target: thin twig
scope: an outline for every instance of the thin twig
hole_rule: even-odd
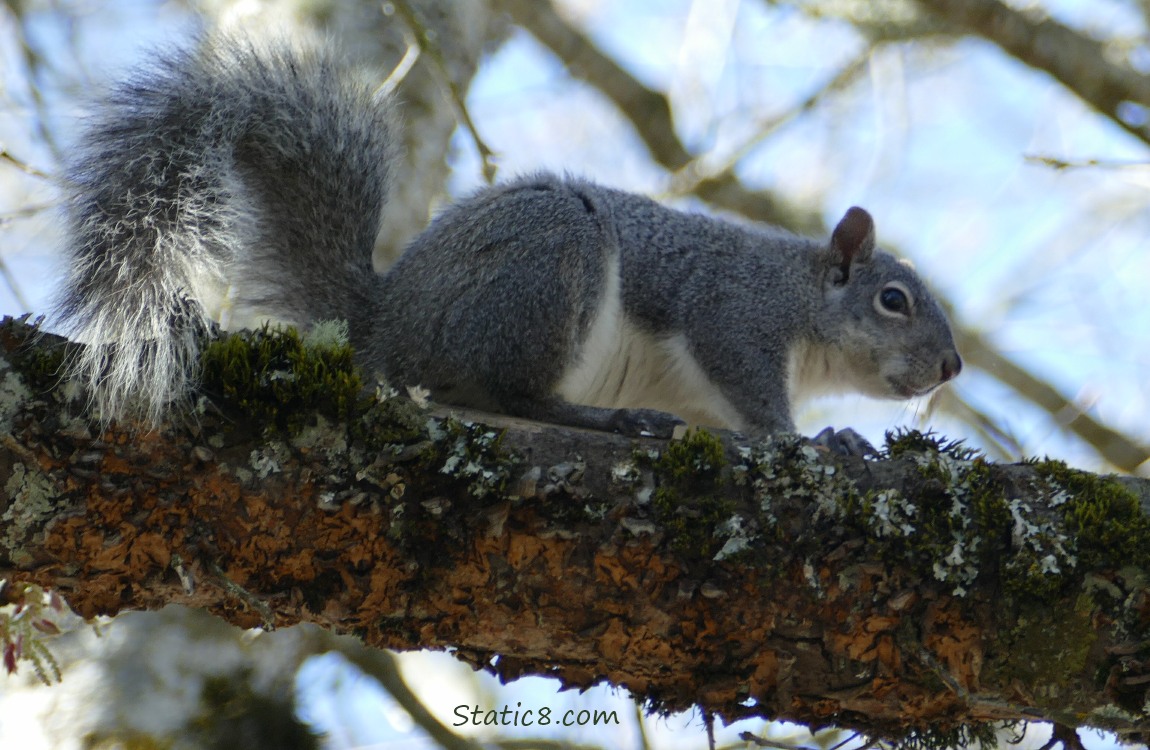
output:
[[[481,750],[482,746],[478,743],[455,733],[436,718],[411,690],[403,678],[394,655],[389,651],[367,647],[359,640],[350,636],[338,636],[318,627],[311,627],[312,638],[326,650],[334,651],[340,654],[349,662],[380,684],[408,714],[434,741],[447,750]]]
[[[1105,460],[1118,469],[1131,473],[1150,458],[1150,448],[1100,422],[1085,412],[1071,399],[1001,353],[980,334],[971,329],[955,326],[955,334],[958,347],[967,362],[989,374],[1053,416],[1063,428],[1077,435],[1089,445]]]
[[[706,168],[702,164],[702,157],[696,157],[674,173],[672,180],[672,193],[680,195],[696,192],[702,182],[733,178],[735,166],[783,126],[816,107],[830,95],[850,85],[867,66],[874,51],[874,46],[869,46],[854,58],[823,86],[792,108],[759,124],[753,135],[729,154],[722,164]]]
[[[421,52],[428,55],[435,65],[446,88],[450,99],[456,109],[458,117],[471,136],[481,157],[484,177],[489,184],[494,182],[497,170],[494,153],[479,134],[467,107],[462,93],[450,73],[441,49],[428,32],[427,28],[420,20],[406,0],[389,0],[389,4],[401,16],[403,21],[415,36],[416,42]]]
[[[260,615],[264,629],[269,632],[275,630],[275,616],[271,608],[262,598],[231,580],[223,569],[214,561],[209,560],[206,565],[209,571],[215,578],[215,582],[223,589],[245,603]]]
[[[642,704],[638,701],[633,702],[635,719],[639,736],[639,746],[640,750],[650,750],[650,743],[646,733],[645,722],[645,715],[642,709]]]
[[[0,147],[0,160],[8,163],[26,174],[48,181],[55,181],[51,174],[30,165],[25,161],[17,157],[5,148]]]
[[[992,417],[972,404],[961,396],[955,388],[944,388],[937,391],[932,397],[932,402],[938,405],[939,410],[951,414],[974,429],[980,436],[988,454],[997,460],[1005,462],[1018,461],[1025,457],[1025,452],[1020,441]]]
[[[776,741],[755,734],[751,732],[743,732],[738,736],[741,741],[750,743],[758,747],[774,748],[776,750],[799,750],[804,746],[800,744],[794,744]]]
[[[631,124],[656,163],[672,173],[689,164],[693,157],[676,135],[670,102],[664,94],[646,87],[597,47],[557,13],[551,3],[540,0],[499,0],[498,4],[521,26],[547,47],[564,63],[570,75],[593,86],[609,99]],[[700,181],[694,194],[714,206],[755,220],[787,227],[797,232],[819,234],[826,230],[820,213],[810,210],[769,191],[748,189],[731,174]]]
[[[847,744],[857,739],[861,736],[859,732],[848,732],[848,736],[841,741],[830,747],[828,750],[840,750]],[[863,747],[869,747],[874,741],[868,741]]]
[[[1108,160],[1095,158],[1080,160],[1069,160],[1047,155],[1035,154],[1028,154],[1023,157],[1027,162],[1044,165],[1059,171],[1069,169],[1095,168],[1120,170],[1125,169],[1134,169],[1143,170],[1150,169],[1150,162],[1141,161]]]
[[[418,41],[411,30],[405,26],[402,30],[405,46],[405,51],[403,56],[387,77],[374,92],[376,97],[390,97],[405,79],[420,57],[421,49]]]
[[[37,82],[37,70],[46,68],[43,57],[35,50],[29,41],[28,32],[29,17],[21,13],[21,3],[8,3],[7,6],[17,20],[12,26],[25,68],[25,79],[36,116],[32,118],[36,135],[49,149],[55,157],[59,157],[61,153],[59,146],[47,124],[48,120],[47,113],[48,107],[42,91]]]

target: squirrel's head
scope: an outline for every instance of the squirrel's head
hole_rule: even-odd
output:
[[[957,375],[963,366],[945,313],[911,266],[876,248],[874,221],[865,210],[852,206],[838,224],[821,258],[823,304],[816,324],[821,342],[836,355],[830,358],[841,371],[833,375],[844,385],[874,397],[904,399],[924,395]]]

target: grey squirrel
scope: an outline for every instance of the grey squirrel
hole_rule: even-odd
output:
[[[153,423],[194,385],[198,340],[228,308],[236,324],[268,319],[304,327],[323,320],[344,319],[361,362],[396,385],[422,384],[437,401],[582,427],[666,436],[681,417],[691,422],[758,433],[793,432],[792,403],[798,398],[839,389],[892,399],[922,395],[959,374],[961,362],[943,311],[911,267],[875,247],[874,222],[862,208],[849,209],[827,241],[808,240],[769,226],[751,226],[665,207],[649,199],[577,179],[539,173],[483,190],[443,210],[386,273],[375,274],[370,256],[393,175],[396,106],[345,71],[328,49],[209,33],[188,49],[165,53],[112,92],[85,132],[68,175],[69,274],[57,311],[64,331],[89,345],[73,366],[103,420],[131,416]]]

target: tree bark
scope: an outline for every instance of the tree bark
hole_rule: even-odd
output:
[[[1150,524],[1145,515],[1150,482],[1096,477],[1053,463],[993,465],[959,447],[914,434],[902,435],[882,459],[833,458],[795,437],[758,443],[698,433],[670,444],[463,412],[428,411],[397,397],[356,410],[342,422],[306,410],[289,430],[255,424],[227,403],[144,436],[115,426],[99,433],[80,417],[53,373],[61,344],[9,320],[2,328],[0,576],[56,589],[85,617],[180,603],[202,608],[239,626],[280,627],[307,621],[393,649],[451,648],[459,658],[506,679],[543,674],[580,689],[606,680],[666,711],[699,706],[728,722],[752,716],[852,727],[878,738],[954,731],[970,723],[1026,719],[1108,727],[1130,740],[1147,730]]]

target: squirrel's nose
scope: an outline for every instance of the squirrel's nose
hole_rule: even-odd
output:
[[[962,361],[956,350],[951,350],[943,355],[941,366],[941,381],[946,382],[952,379],[958,375],[962,368]]]

